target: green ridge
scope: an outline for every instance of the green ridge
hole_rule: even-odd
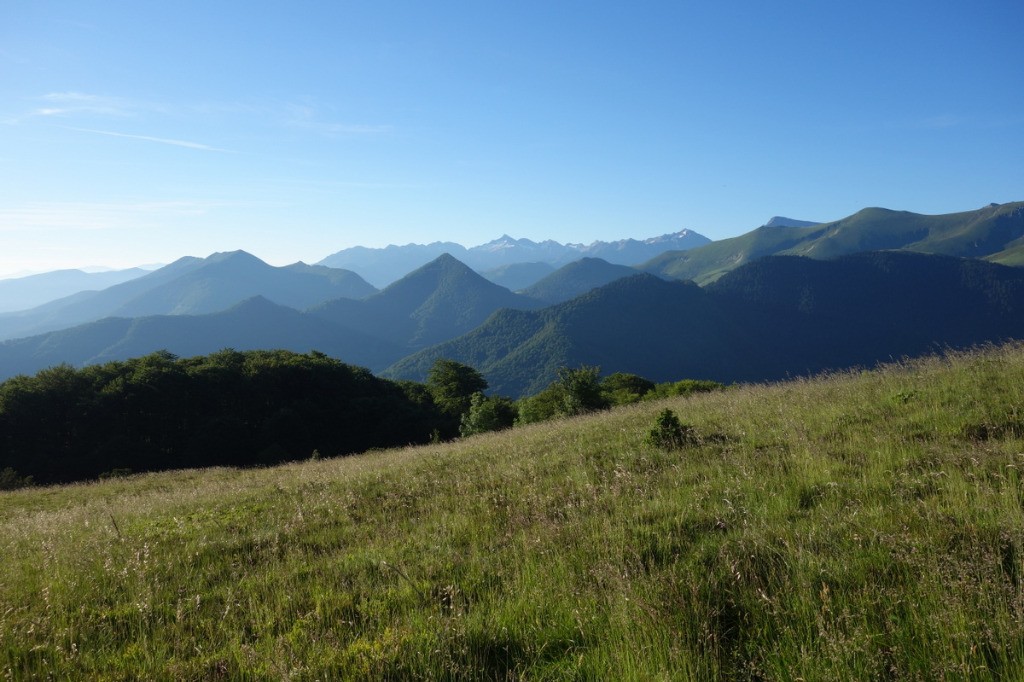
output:
[[[807,227],[761,227],[737,237],[718,241],[683,252],[669,252],[640,266],[645,271],[679,279],[688,279],[704,284],[714,281],[727,272],[759,258],[770,255],[800,255],[820,259],[825,259],[869,251],[897,249],[922,253],[974,258],[986,258],[1005,264],[1017,264],[1021,257],[1003,253],[1017,246],[1024,235],[1024,202],[990,205],[978,210],[934,216],[879,208],[867,208],[840,220]]]

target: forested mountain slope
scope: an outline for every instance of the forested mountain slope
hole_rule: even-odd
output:
[[[451,255],[444,254],[364,300],[335,300],[311,309],[309,314],[390,342],[408,352],[444,341],[472,330],[499,308],[537,308],[541,303],[512,292],[487,280]]]
[[[599,365],[606,372],[632,372],[656,381],[693,378],[724,382],[772,380],[834,368],[862,365],[953,347],[1024,337],[1024,271],[981,261],[906,252],[876,252],[823,261],[791,256],[767,258],[745,265],[703,289],[690,283],[666,282],[649,275],[620,280],[566,303],[535,312],[500,313],[469,334],[411,356],[387,370],[389,376],[419,379],[436,357],[446,357],[470,364],[483,371],[496,391],[519,395],[536,392],[552,380],[558,366]]]
[[[551,304],[564,302],[618,279],[634,275],[639,272],[632,267],[610,263],[600,258],[584,258],[565,265],[538,282],[520,291],[524,295]]]

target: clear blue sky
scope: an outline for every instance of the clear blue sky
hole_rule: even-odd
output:
[[[127,266],[243,248],[274,264],[318,260],[346,246],[450,240],[471,246],[505,234],[577,242],[651,236],[690,228],[716,240],[748,231],[775,215],[817,220],[837,219],[869,205],[939,214],[1024,198],[1024,2],[1006,1],[730,2],[308,2],[3,0],[0,11],[0,273],[94,265]]]

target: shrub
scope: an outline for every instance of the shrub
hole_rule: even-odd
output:
[[[655,384],[649,380],[634,374],[620,372],[616,372],[601,380],[600,389],[607,403],[611,405],[621,405],[634,403],[639,401],[646,395],[655,389]]]
[[[562,387],[555,382],[536,395],[522,398],[516,402],[517,414],[516,424],[527,424],[545,421],[554,418],[562,413],[564,401]]]
[[[692,427],[682,424],[674,412],[670,409],[665,409],[658,415],[655,426],[649,432],[645,440],[648,445],[668,450],[680,449],[696,444],[696,435]]]
[[[34,483],[32,476],[23,477],[19,476],[15,470],[9,466],[0,471],[0,490],[11,490],[30,486]]]
[[[684,379],[679,381],[673,382],[659,383],[650,391],[644,395],[644,399],[652,400],[677,396],[687,396],[696,393],[709,392],[724,389],[726,386],[718,382],[707,380]]]

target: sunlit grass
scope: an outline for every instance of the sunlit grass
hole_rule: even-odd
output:
[[[249,470],[220,469],[145,475],[97,483],[0,493],[0,673],[14,679],[748,679],[1011,679],[1024,662],[1024,512],[1024,347],[1011,346],[885,368],[641,404],[593,416],[535,425],[447,444]],[[660,450],[644,442],[658,414],[667,406],[696,432],[697,444],[681,450]]]

